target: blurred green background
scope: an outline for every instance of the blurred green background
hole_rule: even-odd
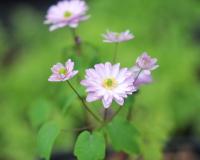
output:
[[[133,32],[136,38],[132,41],[120,45],[119,49],[118,60],[122,66],[126,66],[131,67],[135,62],[136,57],[140,55],[141,52],[146,51],[151,55],[158,58],[158,62],[160,66],[153,74],[154,78],[154,84],[143,86],[140,92],[136,97],[134,108],[133,122],[141,132],[142,136],[141,149],[145,160],[157,160],[162,159],[163,151],[165,144],[176,130],[192,125],[194,136],[200,137],[200,61],[199,57],[200,53],[200,1],[196,0],[128,0],[124,1],[118,0],[90,0],[89,3],[91,19],[80,24],[78,31],[83,40],[98,47],[97,52],[93,49],[87,50],[86,57],[94,53],[94,56],[99,57],[102,62],[112,60],[113,46],[109,44],[103,44],[101,34],[108,29],[115,31],[122,31],[129,29]],[[73,39],[68,28],[60,29],[53,32],[48,32],[48,27],[43,24],[44,18],[48,7],[39,10],[32,6],[23,4],[12,7],[7,17],[9,22],[9,27],[0,21],[0,107],[0,160],[28,160],[37,158],[36,139],[37,132],[42,122],[49,120],[54,120],[62,124],[63,128],[71,129],[83,120],[82,110],[71,95],[72,93],[65,84],[58,83],[54,84],[47,81],[52,64],[59,62],[63,56],[71,58],[73,53],[68,47],[73,44]],[[70,151],[73,145],[74,134],[70,132],[63,132],[59,137],[54,148],[55,151],[59,150]],[[50,2],[48,6],[53,5]]]

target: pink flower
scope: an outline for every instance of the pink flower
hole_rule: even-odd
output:
[[[129,95],[136,91],[136,89],[134,85],[133,86],[134,79],[131,72],[126,68],[120,68],[120,63],[113,65],[112,64],[108,62],[104,64],[95,64],[94,69],[92,68],[86,70],[85,80],[81,80],[81,84],[86,87],[86,91],[88,94],[86,100],[88,102],[92,102],[98,100],[102,100],[103,104],[104,107],[107,108],[111,105],[113,100],[115,100],[119,105],[123,105],[124,103],[124,98],[127,98],[127,95]]]
[[[136,65],[135,65],[129,70],[132,72],[134,79],[135,79],[134,84],[137,88],[141,85],[144,84],[148,84],[152,82],[152,80],[151,71],[157,68],[158,67],[160,66],[155,63],[157,63],[157,59],[156,58],[152,58],[145,52],[140,56],[138,57],[136,61]]]
[[[130,40],[134,38],[134,35],[130,33],[130,31],[128,30],[124,32],[122,32],[120,33],[107,31],[107,33],[105,34],[103,34],[103,38],[104,38],[103,42],[110,43],[115,43],[122,42]]]
[[[138,87],[143,84],[148,84],[152,82],[153,81],[152,79],[151,72],[144,70],[142,70],[136,66],[133,66],[130,70],[133,74],[134,80],[135,78],[134,85],[136,88],[140,88]]]
[[[46,17],[45,24],[50,24],[50,31],[52,31],[56,29],[61,28],[65,26],[70,26],[68,27],[76,28],[81,20],[82,22],[90,17],[85,15],[88,8],[85,2],[81,0],[64,0],[57,3],[57,4],[50,7],[47,13]]]
[[[136,63],[138,67],[145,70],[150,70],[148,71],[156,69],[158,66],[156,63],[157,63],[157,59],[155,58],[151,58],[145,51],[142,55],[137,58]]]
[[[74,62],[70,61],[72,60],[70,59],[64,64],[66,65],[64,65],[60,63],[58,63],[51,68],[52,74],[49,78],[48,81],[54,82],[59,81],[65,81],[70,79],[78,73],[78,71],[73,71],[74,66]]]

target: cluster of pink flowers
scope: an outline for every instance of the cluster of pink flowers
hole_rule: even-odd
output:
[[[140,85],[145,84],[152,82],[151,71],[157,68],[158,66],[156,63],[157,59],[149,57],[147,53],[143,53],[142,55],[137,58],[136,63],[131,69],[125,68],[121,68],[119,63],[113,65],[109,62],[94,65],[94,68],[87,69],[86,72],[85,79],[81,81],[81,84],[86,87],[86,91],[88,94],[86,100],[88,102],[92,102],[98,100],[102,100],[103,105],[106,109],[111,106],[113,100],[120,105],[124,105],[124,99],[129,95],[136,91]],[[74,66],[74,62],[69,59],[65,65],[58,63],[51,68],[52,74],[49,79],[49,81],[53,82],[66,81],[70,79],[75,76],[79,72],[73,70]]]
[[[132,94],[139,89],[140,85],[147,84],[152,82],[152,77],[151,72],[158,67],[156,58],[152,58],[145,52],[140,56],[138,57],[133,67],[129,68],[121,68],[120,63],[112,64],[109,62],[97,64],[92,68],[86,69],[85,79],[80,82],[86,89],[87,94],[86,101],[91,102],[98,100],[102,101],[104,108],[110,107],[113,101],[120,105],[124,105],[124,100],[127,96]],[[69,0],[64,0],[53,6],[49,9],[47,14],[45,23],[49,24],[51,25],[50,30],[54,30],[66,26],[73,27],[77,27],[80,21],[86,20],[89,17],[85,14],[88,8],[84,1],[80,0],[75,0],[67,1]],[[74,70],[74,62],[70,59],[64,64],[58,63],[51,68],[52,74],[48,80],[54,82],[67,81],[76,75],[79,71]],[[127,31],[119,33],[107,31],[106,34],[103,34],[103,42],[110,43],[117,43],[127,41],[133,39],[134,35],[128,30]]]

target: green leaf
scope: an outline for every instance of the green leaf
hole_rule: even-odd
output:
[[[108,124],[107,129],[108,133],[112,143],[113,148],[117,151],[123,151],[129,154],[138,153],[139,153],[139,147],[138,143],[139,133],[135,127],[127,121],[120,118],[115,118],[113,121]]]
[[[32,104],[30,110],[29,109],[29,114],[30,120],[33,126],[36,127],[40,126],[40,125],[46,121],[49,117],[51,106],[51,104],[45,100],[41,99],[37,101]]]
[[[75,94],[70,94],[72,95],[68,96],[65,104],[63,108],[63,112],[64,114],[68,112],[71,106],[71,105],[73,102],[77,97]]]
[[[37,141],[39,153],[43,159],[44,158],[46,159],[44,160],[49,160],[52,148],[53,148],[53,145],[56,139],[60,132],[60,127],[56,124],[53,122],[47,122],[49,123],[45,123],[40,129],[38,134]]]
[[[100,132],[93,132],[92,134],[86,130],[79,135],[75,145],[74,154],[77,156],[78,160],[100,160],[104,159],[105,153],[105,142],[103,134]]]

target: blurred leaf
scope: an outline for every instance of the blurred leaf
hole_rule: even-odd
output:
[[[45,158],[45,160],[49,160],[52,148],[53,148],[53,145],[56,139],[60,132],[60,127],[56,124],[53,122],[49,122],[47,123],[46,123],[40,128],[37,139],[39,152],[42,158]]]
[[[67,99],[65,104],[63,108],[63,112],[65,115],[66,111],[67,113],[70,108],[72,103],[73,103],[74,99],[75,99],[78,97],[74,94],[69,95],[71,96],[66,97]]]
[[[138,153],[139,153],[139,147],[138,140],[139,134],[136,128],[131,124],[127,121],[120,118],[116,118],[110,123],[109,123],[107,127],[108,133],[110,137],[112,144],[113,148],[117,151],[123,151],[129,154]]]
[[[129,106],[133,106],[133,105],[135,101],[135,96],[137,95],[132,95],[128,97],[127,97],[126,101],[126,105]],[[135,94],[137,94],[136,92]]]
[[[34,102],[30,108],[29,115],[31,122],[34,127],[38,127],[39,126],[48,119],[50,111],[51,105],[50,103],[45,100],[41,99],[37,100],[36,102]]]
[[[92,134],[87,131],[84,131],[79,135],[77,140],[75,146],[74,154],[78,157],[79,160],[100,160],[104,159],[105,153],[105,143],[104,138],[102,134],[103,133],[97,132],[93,132]]]

